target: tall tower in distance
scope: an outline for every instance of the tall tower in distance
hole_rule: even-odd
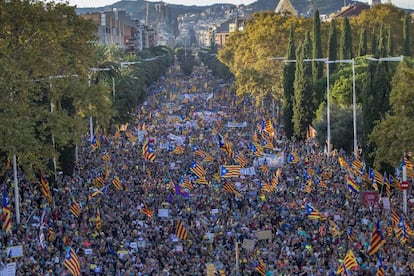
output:
[[[150,7],[148,2],[147,4],[146,11],[146,15],[145,24],[146,26],[150,26]]]

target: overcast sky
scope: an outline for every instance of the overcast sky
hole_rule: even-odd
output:
[[[165,3],[175,4],[192,5],[209,5],[217,3],[243,4],[247,5],[257,0],[224,0],[220,1],[214,0],[164,0]],[[119,1],[113,0],[56,0],[56,2],[69,2],[70,5],[75,5],[78,7],[100,7],[112,4]],[[399,7],[414,9],[414,0],[392,0],[393,4]],[[159,2],[161,1],[148,0],[151,2]],[[386,2],[386,0],[382,0],[382,2]],[[364,0],[360,1],[364,3]],[[370,0],[365,1],[370,2]],[[277,1],[274,2],[277,3]]]

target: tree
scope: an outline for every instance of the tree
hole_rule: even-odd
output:
[[[405,15],[405,11],[393,5],[374,5],[372,8],[362,11],[360,15],[353,17],[349,19],[352,26],[369,26],[374,30],[378,30],[382,24],[385,26],[390,26],[393,34],[393,38],[395,45],[395,50],[398,55],[403,52],[403,25],[401,22]],[[373,41],[372,36],[379,33],[370,32],[368,35],[368,41]],[[375,54],[375,49],[369,53]],[[377,42],[369,46],[375,45],[376,48]]]
[[[388,71],[388,66],[385,61],[380,61],[375,65],[370,63],[376,63],[374,62],[369,62],[368,69],[367,80],[365,81],[366,85],[363,91],[363,109],[364,115],[363,122],[364,120],[363,131],[364,131],[363,138],[363,143],[365,160],[369,164],[373,163],[373,154],[375,151],[376,145],[369,141],[369,137],[376,123],[384,117],[389,108],[389,94],[391,90],[390,84],[390,80],[392,73]]]
[[[182,70],[184,74],[189,75],[191,74],[193,69],[195,57],[192,53],[192,51],[188,49],[178,48],[175,51],[177,57],[179,62]]]
[[[318,107],[324,97],[324,89],[316,89],[318,81],[323,77],[323,70],[324,62],[317,61],[312,61],[312,65],[313,87],[314,85],[312,101],[314,107]],[[321,25],[320,20],[319,13],[320,12],[316,11],[314,16],[313,23],[313,28],[312,51],[312,59],[322,58],[321,32]]]
[[[283,86],[284,92],[283,108],[284,120],[284,128],[286,137],[291,138],[293,135],[293,126],[292,122],[293,116],[293,105],[295,73],[295,63],[286,63],[284,66]],[[289,44],[288,48],[287,57],[286,55],[287,60],[295,60],[296,58],[295,52],[294,31],[291,25],[290,31]]]
[[[387,56],[386,38],[385,37],[384,26],[385,25],[381,24],[380,27],[378,43],[377,52],[375,55],[377,57],[383,57]]]
[[[363,56],[367,55],[368,50],[367,39],[367,32],[365,28],[362,28],[361,31],[360,36],[359,49],[358,54],[359,56]]]
[[[290,26],[295,26],[295,39],[303,39],[306,30],[310,28],[311,24],[311,20],[303,17],[283,16],[270,12],[261,12],[255,14],[249,19],[243,32],[235,32],[231,33],[224,47],[218,54],[219,60],[229,67],[235,78],[237,95],[252,94],[251,88],[254,88],[254,97],[261,93],[265,97],[271,96],[278,102],[283,96],[282,78],[283,76],[283,63],[267,59],[270,57],[280,57],[286,55],[288,43]],[[253,72],[259,75],[255,77],[243,76]],[[250,83],[257,80],[264,81],[266,83]],[[264,79],[259,76],[269,76],[269,79]],[[259,93],[258,89],[266,89]]]
[[[105,104],[96,98],[92,101],[86,101],[92,96],[87,94],[87,82],[85,77],[89,72],[88,68],[93,64],[94,46],[88,42],[94,40],[93,33],[95,29],[93,24],[77,15],[73,7],[62,4],[27,1],[0,1],[0,32],[2,36],[0,43],[1,54],[0,59],[1,67],[0,82],[2,86],[2,100],[0,104],[1,115],[0,128],[11,128],[10,132],[4,135],[0,149],[10,160],[12,155],[16,155],[20,166],[28,178],[34,178],[41,171],[47,174],[49,161],[59,157],[59,150],[67,146],[78,142],[87,125],[83,120],[82,111],[87,109],[87,104],[91,104],[91,108],[97,108]],[[52,137],[55,142],[55,147],[52,142]],[[79,76],[72,79],[72,75]]]
[[[294,110],[293,118],[294,134],[296,138],[305,140],[308,128],[311,125],[314,114],[314,108],[312,104],[309,100],[312,96],[312,68],[310,63],[303,61],[311,57],[311,44],[309,31],[307,32],[305,40],[300,48],[298,49],[296,65],[294,89]]]
[[[353,53],[352,46],[353,48],[352,41],[352,34],[351,27],[349,21],[347,17],[345,17],[342,22],[341,29],[340,50],[340,59],[349,59],[353,58]]]
[[[391,28],[392,27],[388,26],[388,30],[387,43],[387,52],[389,56],[393,56],[395,55],[394,48],[394,42],[392,34]]]
[[[330,105],[330,119],[331,139],[331,143],[334,148],[338,149],[342,149],[348,152],[353,152],[353,110],[352,105],[344,107],[340,107],[334,104]],[[326,103],[322,103],[318,111],[317,115],[313,123],[315,129],[317,133],[316,139],[320,145],[325,145],[327,140],[327,118]],[[357,111],[357,124],[358,122],[357,130],[360,130],[362,124],[359,119],[361,115],[359,108]]]
[[[318,58],[322,58],[322,54],[321,33],[321,26],[319,14],[319,11],[316,11],[314,15],[313,22],[313,30],[312,51],[312,58],[314,59]],[[322,62],[313,62],[312,65],[312,73],[314,81],[315,82],[323,76],[323,69],[324,63]]]
[[[414,101],[414,93],[409,83],[414,83],[414,69],[408,66],[407,62],[402,62],[398,67],[395,75],[392,80],[392,90],[390,96],[390,100],[391,110],[374,128],[370,137],[370,142],[376,145],[375,166],[379,167],[384,164],[392,165],[395,167],[399,165],[404,152],[411,151],[414,145]]]
[[[378,55],[377,54],[378,43],[378,39],[376,35],[375,30],[373,30],[371,40],[371,54],[374,56]]]
[[[332,20],[329,27],[328,45],[327,50],[328,48],[328,59],[331,60],[337,60],[337,38],[336,21],[334,20]],[[336,64],[334,63],[332,63],[328,65],[329,67],[329,73],[334,72],[335,68],[336,70]]]
[[[409,14],[405,14],[404,18],[403,19],[403,51],[402,51],[404,56],[409,56],[411,55],[410,44],[410,22],[411,18],[410,18]]]

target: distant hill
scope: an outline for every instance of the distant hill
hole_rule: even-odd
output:
[[[145,20],[146,17],[147,5],[149,5],[149,9],[151,22],[155,22],[157,20],[156,15],[156,11],[155,9],[156,5],[162,2],[150,2],[143,0],[123,0],[113,4],[98,8],[77,8],[77,13],[82,14],[92,12],[102,11],[107,10],[111,10],[115,8],[119,10],[124,10],[129,13],[131,17],[141,20]],[[181,15],[188,13],[194,13],[198,14],[204,11],[209,8],[215,8],[223,6],[219,4],[208,6],[190,6],[170,4],[166,2],[170,8],[172,18],[175,18]],[[236,6],[229,4],[224,4],[225,7],[229,8]]]
[[[145,20],[146,14],[147,4],[149,4],[150,16],[151,22],[155,22],[157,20],[156,15],[155,6],[162,2],[150,2],[143,0],[123,0],[110,5],[98,8],[78,8],[77,11],[80,14],[99,11],[110,10],[113,8],[124,10],[134,18],[141,20]],[[319,10],[320,14],[328,14],[339,11],[344,2],[343,0],[314,0],[310,1],[306,0],[291,0],[291,2],[300,14],[311,16],[315,10]],[[164,1],[170,8],[172,18],[174,18],[187,13],[194,13],[199,14],[207,10],[219,10],[235,8],[235,5],[227,4],[216,4],[208,6],[190,6],[170,4],[166,1]],[[258,1],[246,6],[254,12],[269,10],[273,11],[280,0],[256,0]],[[350,2],[352,1],[348,0],[346,1]]]

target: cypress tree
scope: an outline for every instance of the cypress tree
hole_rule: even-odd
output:
[[[323,72],[324,62],[318,61],[312,61],[313,91],[312,102],[315,108],[319,106],[324,97],[324,88],[317,88],[318,80],[323,77]],[[321,34],[321,26],[319,14],[319,11],[316,11],[314,16],[313,23],[313,29],[312,52],[312,58],[315,59],[322,58]]]
[[[382,23],[380,26],[380,30],[379,34],[378,43],[377,52],[375,56],[379,57],[383,57],[387,56],[386,47],[386,43],[384,31],[384,26]]]
[[[329,27],[328,46],[328,55],[327,55],[329,60],[336,60],[337,58],[337,38],[336,21],[334,20],[332,20]],[[336,64],[335,63],[331,63],[330,65],[329,63],[329,70],[331,74],[336,68]]]
[[[403,20],[403,55],[405,56],[409,56],[411,55],[410,46],[410,27],[409,29],[410,23],[410,18],[409,14],[406,14]]]
[[[284,70],[283,72],[284,76],[283,80],[284,96],[283,107],[284,121],[284,125],[285,133],[286,137],[291,138],[293,135],[293,125],[292,121],[293,117],[293,102],[294,92],[295,70],[295,63],[286,63],[284,66]],[[296,56],[295,52],[296,50],[294,40],[294,33],[292,25],[290,31],[290,35],[288,45],[287,60],[295,60]]]
[[[371,53],[372,55],[377,57],[377,48],[378,42],[377,37],[374,29],[373,32],[371,40]]]
[[[310,63],[302,61],[305,59],[310,58],[312,52],[311,49],[310,33],[307,32],[303,45],[298,49],[296,67],[294,89],[294,110],[293,119],[294,133],[295,137],[301,140],[306,138],[307,130],[312,121],[313,117],[314,111],[313,105],[309,101],[312,96],[312,79],[311,75],[312,71],[312,67]]]
[[[321,26],[319,14],[319,11],[316,11],[314,15],[313,24],[313,37],[312,58],[314,59],[318,58],[322,58],[321,34]],[[323,62],[313,62],[312,65],[312,73],[314,82],[315,82],[323,76]]]
[[[387,52],[389,56],[394,56],[395,52],[394,54],[394,41],[392,36],[391,27],[390,25],[388,29],[387,46]]]
[[[353,57],[352,44],[352,36],[351,27],[349,21],[347,17],[346,16],[342,22],[341,30],[340,49],[340,59],[350,59]]]
[[[358,55],[360,56],[364,56],[367,55],[367,47],[368,49],[367,40],[367,33],[365,28],[363,28],[361,29],[360,38],[359,47],[359,51]]]
[[[375,94],[374,87],[374,79],[376,68],[376,62],[368,61],[367,71],[365,79],[363,83],[362,96],[362,119],[363,123],[362,140],[362,145],[364,149],[363,153],[365,161],[368,156],[368,144],[369,136],[372,130],[373,124],[373,119],[375,116],[375,102],[376,100],[374,94]]]
[[[383,61],[377,62],[368,62],[368,74],[369,79],[366,83],[367,89],[364,94],[363,107],[363,131],[364,153],[364,159],[368,164],[372,164],[374,155],[376,148],[375,144],[369,143],[369,137],[378,121],[384,118],[386,113],[390,110],[389,103],[389,95],[391,90],[390,79],[391,74],[388,71],[388,67],[387,62]]]

